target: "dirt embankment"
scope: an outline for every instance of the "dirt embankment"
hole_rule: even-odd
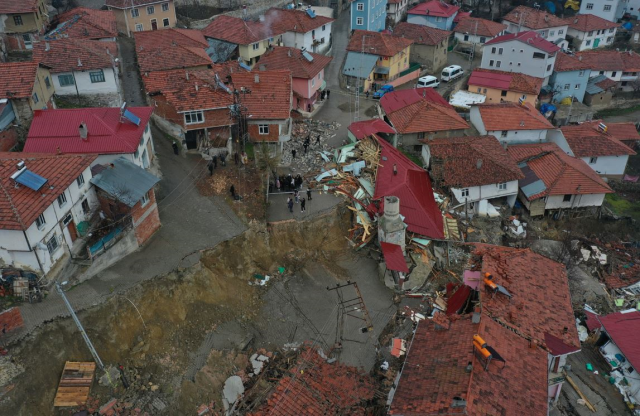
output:
[[[262,295],[267,288],[248,284],[256,280],[254,274],[276,274],[278,266],[295,271],[308,261],[319,262],[341,274],[334,265],[335,258],[347,250],[345,232],[348,228],[348,214],[341,208],[339,214],[333,213],[306,223],[293,222],[281,224],[268,230],[265,226],[253,224],[247,232],[204,253],[200,262],[193,267],[177,270],[165,276],[160,276],[81,314],[80,318],[105,364],[122,365],[130,371],[132,387],[125,391],[121,386],[114,390],[94,383],[91,394],[94,403],[103,404],[112,397],[131,404],[131,410],[123,414],[136,414],[135,407],[153,414],[194,414],[198,405],[213,401],[219,404],[222,384],[226,378],[239,370],[247,361],[245,355],[234,351],[218,351],[205,349],[205,357],[200,365],[193,363],[202,352],[203,341],[220,323],[237,320],[239,329],[254,319],[260,308]],[[0,389],[10,390],[0,401],[0,415],[70,415],[70,410],[55,410],[52,405],[59,378],[65,361],[93,361],[71,319],[65,319],[49,323],[18,345],[11,348],[12,360],[25,370]],[[167,407],[163,412],[151,407],[153,398],[159,398]],[[196,374],[193,381],[184,377],[188,371]]]

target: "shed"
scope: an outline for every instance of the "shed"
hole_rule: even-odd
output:
[[[601,105],[610,103],[613,95],[613,90],[617,84],[616,82],[608,78],[604,75],[599,75],[592,78],[588,81],[584,98],[584,104],[591,106],[592,104]]]
[[[120,157],[91,179],[91,183],[108,194],[131,208],[143,198],[147,192],[151,190],[155,184],[159,182],[159,178],[150,173],[122,157]]]

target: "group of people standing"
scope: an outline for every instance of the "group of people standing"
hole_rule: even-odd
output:
[[[307,188],[306,192],[307,198],[302,197],[301,199],[298,189],[294,189],[293,194],[293,198],[288,196],[287,202],[287,206],[290,213],[294,213],[293,212],[294,199],[296,204],[300,204],[301,211],[303,214],[306,210],[306,200],[313,200],[312,199],[312,193],[311,189]]]
[[[218,167],[218,161],[220,161],[222,167],[226,166],[226,161],[228,156],[228,152],[224,151],[218,153],[214,153],[211,160],[209,161],[208,168],[211,177],[213,175],[213,171]],[[233,158],[236,165],[242,163],[243,167],[248,161],[248,157],[245,151],[241,153],[237,152],[234,153]]]
[[[277,192],[283,191],[284,192],[290,192],[296,189],[300,189],[304,181],[300,174],[299,174],[294,177],[290,174],[286,175],[281,175],[278,177],[276,177],[275,184],[275,188]]]

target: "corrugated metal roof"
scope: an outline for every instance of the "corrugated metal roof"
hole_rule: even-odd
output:
[[[527,198],[531,196],[539,194],[547,189],[544,183],[526,163],[521,167],[522,174],[526,175],[524,179],[519,180],[519,186]]]
[[[124,158],[125,157],[121,157],[112,162],[113,166],[103,170],[91,179],[91,183],[130,207],[133,207],[155,184],[159,182],[158,178],[145,170]]]
[[[631,365],[636,369],[640,368],[640,348],[637,347],[640,345],[640,312],[634,311],[632,312],[620,312],[598,317],[599,321],[601,322],[610,338],[616,345],[624,355]]]
[[[348,52],[346,61],[343,67],[343,75],[351,76],[366,79],[370,75],[378,59],[378,56],[353,52]]]
[[[586,92],[592,95],[597,94],[602,92],[605,91],[596,84],[608,78],[604,75],[599,75],[597,76],[589,79],[586,89]]]

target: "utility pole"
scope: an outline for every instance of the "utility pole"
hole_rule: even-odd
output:
[[[365,51],[365,41],[368,35],[362,35],[362,44],[361,53],[359,61],[360,66],[359,68],[358,75],[356,78],[356,93],[354,113],[354,122],[359,121],[360,105],[360,75],[362,75],[362,62]],[[364,81],[363,83],[363,89],[364,87]]]
[[[100,369],[104,371],[105,367],[86,332],[83,327],[74,310],[67,298],[60,284],[57,281],[55,285],[58,293],[59,293],[71,315],[72,318],[80,331],[96,363]]]
[[[373,325],[370,316],[356,282],[347,281],[345,284],[337,284],[333,287],[327,287],[328,291],[336,291],[339,300],[338,317],[335,343],[334,348],[341,348],[343,338],[344,324],[344,317],[349,316],[360,320],[364,322],[365,326],[360,329],[362,333],[371,333],[373,330]],[[345,300],[344,294],[342,289],[351,286],[353,287],[356,295],[355,297]],[[361,313],[361,316],[357,313]]]
[[[478,20],[476,20],[475,24],[475,28],[472,43],[472,47],[469,56],[469,62],[470,60],[469,67],[470,72],[473,68],[473,61],[475,54],[476,40],[477,36]]]

